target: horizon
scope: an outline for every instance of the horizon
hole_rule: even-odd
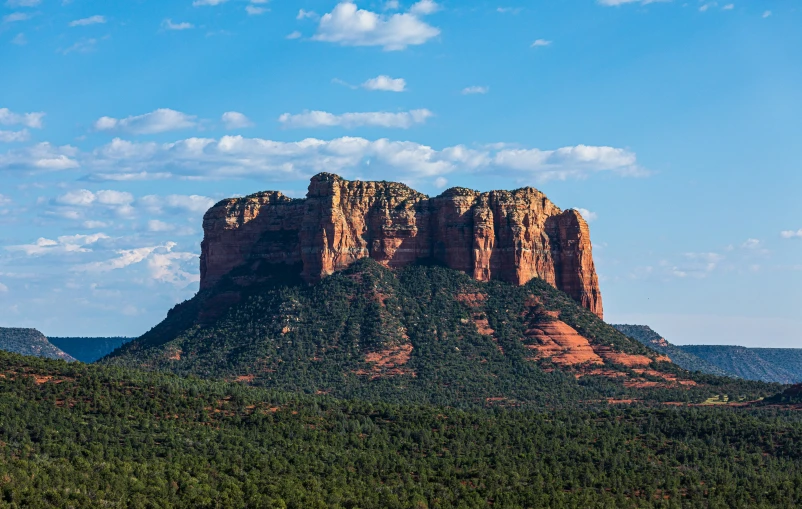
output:
[[[398,181],[432,197],[453,186],[480,190],[535,187],[561,209],[577,209],[589,223],[607,323],[647,325],[676,345],[725,345],[777,348],[802,347],[802,203],[798,198],[802,157],[797,147],[802,135],[802,9],[792,0],[763,2],[660,2],[612,0],[533,5],[522,2],[374,2],[226,0],[139,1],[127,6],[97,1],[6,0],[0,7],[0,57],[7,77],[0,86],[0,327],[36,328],[49,337],[137,337],[161,321],[171,307],[198,292],[201,216],[218,200],[272,189],[300,199],[310,176],[323,171],[349,179]]]

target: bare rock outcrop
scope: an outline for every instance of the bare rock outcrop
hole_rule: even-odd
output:
[[[521,285],[536,277],[542,278],[599,316],[603,316],[602,300],[593,260],[588,226],[576,210],[561,211],[539,191],[533,188],[482,193],[464,188],[453,188],[432,199],[400,183],[348,181],[332,174],[322,173],[312,178],[306,200],[291,199],[278,192],[267,192],[220,202],[205,214],[201,262],[201,288],[209,288],[235,268],[254,268],[263,263],[300,266],[303,279],[312,283],[363,258],[370,257],[389,267],[401,267],[431,258],[483,281],[498,279]]]

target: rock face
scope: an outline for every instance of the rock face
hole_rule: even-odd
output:
[[[210,287],[235,268],[256,269],[261,263],[282,264],[300,268],[302,277],[312,283],[363,258],[371,257],[391,269],[429,259],[467,273],[481,282],[497,278],[520,286],[537,276],[566,293],[599,316],[603,316],[602,300],[593,260],[588,226],[576,210],[561,211],[538,190],[531,188],[483,193],[463,188],[453,188],[432,199],[400,183],[348,181],[332,174],[321,173],[311,179],[307,199],[291,199],[278,192],[267,192],[220,202],[205,214],[201,260],[201,289]]]

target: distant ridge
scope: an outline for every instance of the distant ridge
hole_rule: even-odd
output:
[[[802,382],[802,349],[749,348],[741,346],[700,345],[679,346],[683,350],[742,378],[749,380],[793,384]]]
[[[25,328],[0,328],[0,349],[10,352],[30,356],[34,356],[52,359],[59,359],[71,362],[77,360],[71,356],[52,344],[42,333],[35,329]]]
[[[644,325],[617,324],[612,326],[627,336],[661,353],[666,355],[677,365],[692,372],[696,371],[719,376],[740,377],[732,372],[691,353],[669,342],[662,336],[648,326]]]

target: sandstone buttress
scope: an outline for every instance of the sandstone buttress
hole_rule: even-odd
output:
[[[566,293],[599,316],[603,316],[602,300],[594,264],[588,226],[576,210],[562,211],[534,188],[482,193],[464,188],[453,188],[432,199],[400,183],[348,181],[332,174],[322,173],[312,177],[306,199],[291,199],[278,192],[263,192],[243,198],[223,200],[205,214],[201,262],[201,289],[210,287],[235,268],[255,268],[262,263],[283,264],[300,268],[303,279],[312,283],[363,258],[370,257],[391,268],[432,259],[484,281],[495,279],[521,285],[537,276]]]

